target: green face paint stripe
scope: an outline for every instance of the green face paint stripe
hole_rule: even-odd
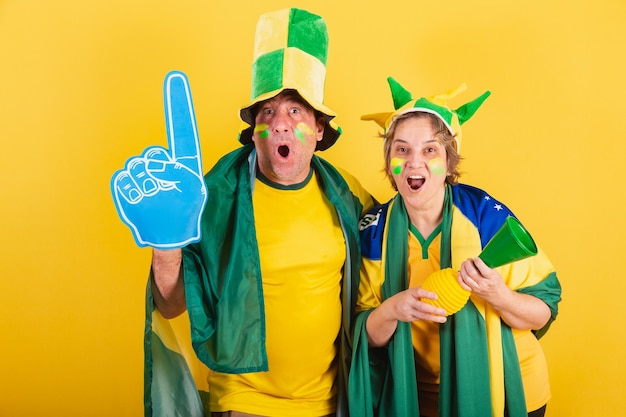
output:
[[[258,124],[260,125],[256,125],[254,129],[254,133],[259,133],[259,138],[264,139],[268,137],[269,135],[268,125],[266,124]]]
[[[305,142],[305,137],[303,133],[299,128],[295,128],[294,131],[295,136],[303,143]]]
[[[294,133],[299,140],[304,143],[305,141],[305,134],[310,135],[314,135],[314,131],[313,130],[310,126],[303,122],[299,122],[294,131]]]
[[[402,171],[402,166],[404,165],[405,161],[404,159],[396,157],[395,157],[391,159],[390,164],[392,168],[392,172],[397,175],[401,173]]]

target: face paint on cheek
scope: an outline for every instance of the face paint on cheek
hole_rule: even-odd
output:
[[[296,128],[295,127],[294,132],[295,136],[304,144],[305,142],[305,138],[303,133],[300,129]]]
[[[437,175],[445,175],[446,172],[442,158],[433,158],[428,162],[429,168],[432,174]]]
[[[405,160],[401,158],[395,157],[391,159],[390,163],[392,170],[394,174],[398,175],[402,172],[402,168],[405,162]]]
[[[314,135],[315,132],[314,131],[309,125],[303,122],[301,122],[295,127],[300,130],[304,133],[308,135]]]
[[[269,132],[268,127],[270,127],[266,124],[258,124],[260,125],[256,125],[254,129],[254,133],[259,133],[259,138],[264,139],[268,138],[269,136]]]
[[[305,142],[305,134],[308,135],[314,135],[314,132],[315,133],[312,128],[305,123],[303,122],[298,123],[298,124],[294,130],[294,133],[299,140],[303,143]]]

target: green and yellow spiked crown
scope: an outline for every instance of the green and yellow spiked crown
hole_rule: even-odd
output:
[[[387,80],[389,84],[394,104],[394,111],[363,115],[360,119],[374,121],[386,131],[390,128],[397,116],[409,112],[420,111],[430,113],[441,119],[447,127],[451,134],[455,135],[457,153],[460,152],[460,147],[462,138],[461,125],[470,119],[490,94],[489,90],[475,99],[461,106],[455,110],[451,110],[447,105],[447,101],[468,88],[464,83],[452,90],[426,98],[420,98],[414,102],[411,93],[403,87],[391,76]]]
[[[252,72],[252,82],[251,103],[240,110],[240,117],[246,124],[241,131],[239,139],[242,144],[249,143],[252,139],[254,120],[253,108],[257,103],[272,98],[287,89],[295,90],[315,109],[324,115],[326,123],[323,139],[317,144],[316,150],[324,150],[333,145],[341,134],[341,129],[331,121],[336,115],[323,104],[328,46],[328,36],[326,24],[321,17],[301,9],[291,8],[263,14],[257,24]]]

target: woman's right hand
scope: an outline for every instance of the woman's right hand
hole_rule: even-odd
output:
[[[438,323],[446,323],[446,310],[436,307],[421,300],[421,298],[432,299],[436,299],[437,295],[430,291],[425,290],[420,287],[415,287],[402,291],[387,299],[369,315],[366,325],[368,335],[368,339],[370,346],[379,347],[387,345],[397,327],[398,321],[406,322],[410,322],[418,320],[427,320]]]
[[[423,298],[437,300],[437,294],[419,287],[414,287],[398,293],[384,301],[380,307],[384,308],[389,318],[395,320],[406,322],[410,322],[418,320],[426,320],[443,324],[446,320],[446,312],[443,308],[439,308],[432,305],[421,300]]]

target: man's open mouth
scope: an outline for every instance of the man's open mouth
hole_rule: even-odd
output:
[[[284,158],[285,158],[289,155],[290,151],[289,147],[286,145],[280,145],[278,148],[278,153]]]

